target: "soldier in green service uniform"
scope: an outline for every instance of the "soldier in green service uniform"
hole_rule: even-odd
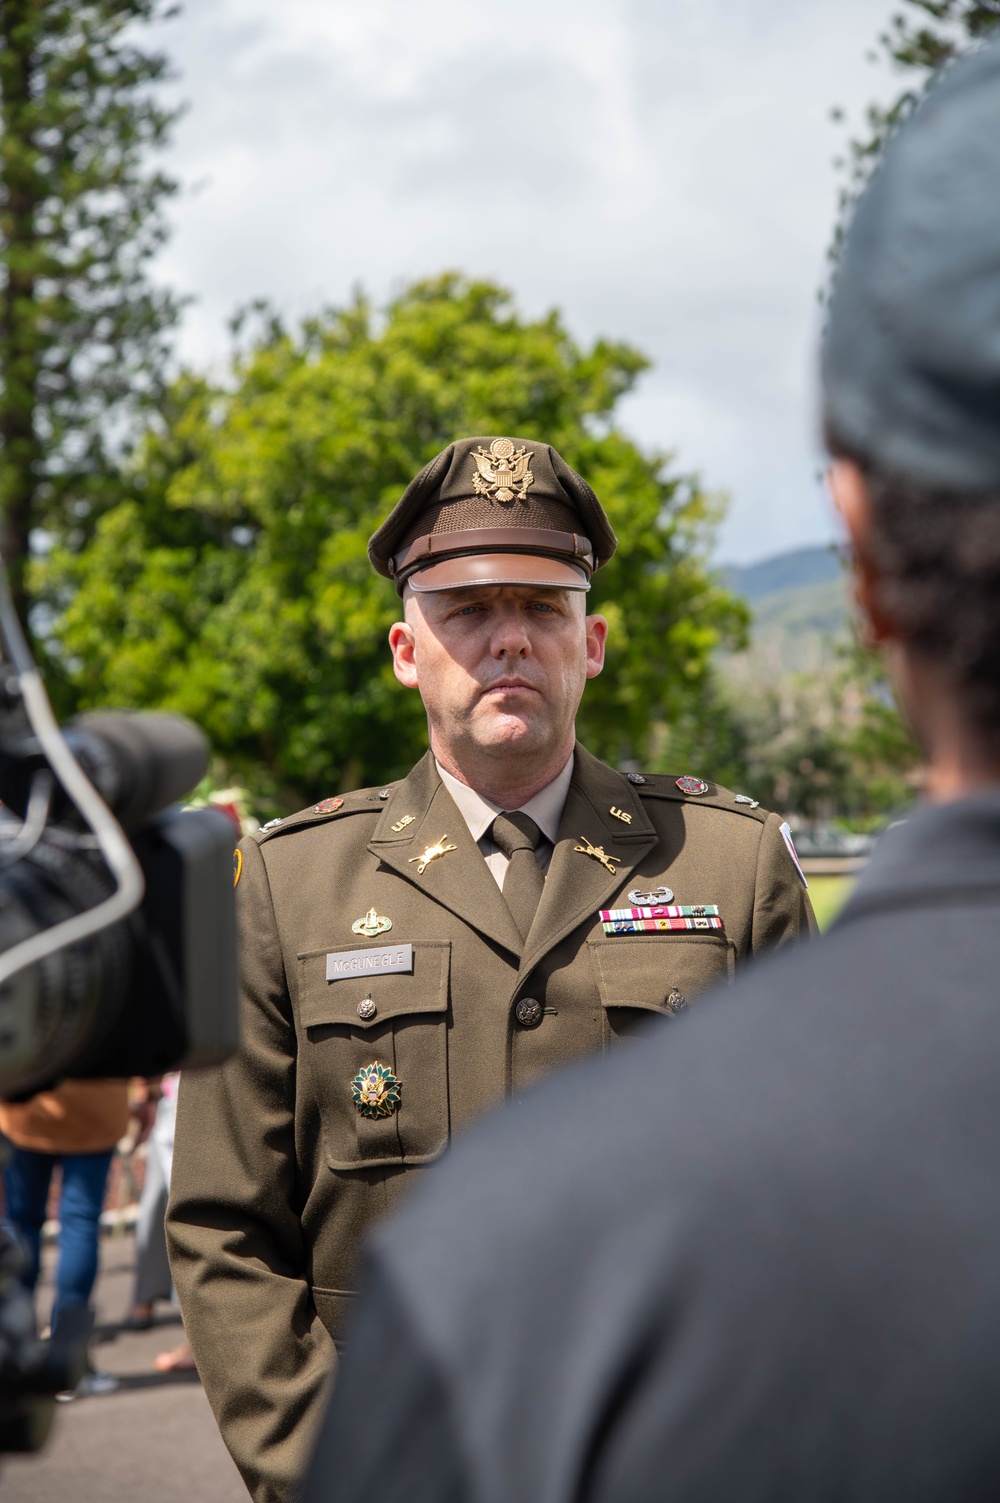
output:
[[[389,633],[396,676],[423,696],[431,749],[401,783],[332,798],[247,838],[236,855],[243,953],[244,1041],[240,1054],[217,1072],[186,1077],[181,1090],[168,1231],[173,1270],[201,1376],[227,1444],[257,1503],[290,1503],[304,1467],[351,1291],[356,1252],[365,1226],[399,1201],[414,1169],[439,1157],[452,1133],[544,1072],[627,1034],[652,1014],[677,1013],[756,952],[812,930],[813,918],[786,828],[776,816],[698,776],[621,775],[575,742],[575,717],[587,679],[602,671],[607,622],[585,611],[591,575],[615,552],[615,536],[592,488],[548,445],[503,436],[453,442],[416,477],[368,546],[371,561],[403,597],[403,618]]]

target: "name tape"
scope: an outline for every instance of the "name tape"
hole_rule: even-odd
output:
[[[413,973],[413,949],[411,943],[391,946],[328,953],[326,959],[326,980],[331,981],[364,975],[395,973]]]

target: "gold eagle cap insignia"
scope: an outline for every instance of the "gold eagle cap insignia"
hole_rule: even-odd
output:
[[[523,447],[517,450],[509,438],[499,438],[492,441],[488,453],[481,444],[472,455],[476,468],[472,483],[476,494],[488,496],[504,504],[508,504],[516,499],[525,500],[527,491],[535,478],[528,466],[534,455]]]

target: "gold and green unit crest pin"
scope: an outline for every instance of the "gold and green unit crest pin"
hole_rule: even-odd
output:
[[[359,1113],[370,1120],[391,1117],[401,1103],[401,1082],[387,1066],[375,1061],[361,1069],[352,1081],[352,1099]]]

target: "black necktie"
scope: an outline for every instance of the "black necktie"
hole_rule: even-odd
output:
[[[493,823],[492,837],[498,847],[509,858],[502,889],[503,896],[523,939],[527,936],[543,890],[544,875],[534,854],[542,838],[541,832],[534,820],[522,812],[498,814]]]

